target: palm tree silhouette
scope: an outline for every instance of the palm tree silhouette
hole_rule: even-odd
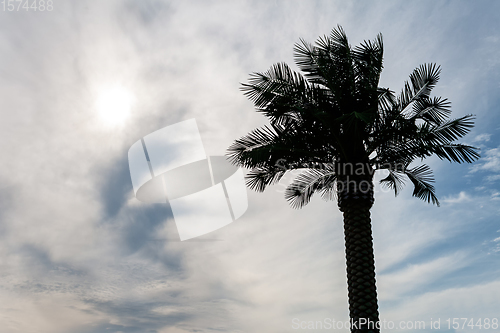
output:
[[[422,65],[415,69],[399,95],[388,89],[377,87],[383,66],[383,43],[381,33],[372,41],[365,41],[352,49],[343,28],[339,26],[329,36],[319,37],[314,46],[302,40],[294,47],[295,62],[304,75],[294,71],[285,63],[274,64],[267,72],[251,74],[248,84],[242,84],[243,93],[254,103],[256,110],[269,119],[270,125],[256,129],[234,142],[228,149],[227,155],[232,164],[251,169],[247,176],[247,186],[261,192],[269,185],[277,183],[289,171],[299,169],[304,171],[285,189],[285,197],[294,208],[300,208],[307,204],[314,193],[319,192],[324,199],[336,199],[344,221],[349,307],[352,332],[380,332],[376,324],[379,320],[370,213],[374,200],[374,188],[373,177],[376,170],[384,170],[387,175],[379,183],[394,190],[397,196],[408,178],[414,186],[413,196],[440,206],[434,190],[432,170],[426,165],[412,165],[413,160],[422,160],[433,155],[451,162],[470,163],[479,158],[478,148],[454,142],[469,132],[473,125],[473,115],[467,115],[450,121],[450,104],[445,98],[429,96],[439,78],[440,67],[433,64]]]

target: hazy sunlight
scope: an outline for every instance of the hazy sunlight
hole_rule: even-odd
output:
[[[132,93],[123,87],[115,86],[100,92],[96,103],[98,115],[101,121],[106,125],[112,127],[122,125],[130,115],[130,110],[134,99]]]

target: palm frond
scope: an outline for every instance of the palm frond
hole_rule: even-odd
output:
[[[429,203],[431,202],[439,207],[440,203],[435,194],[435,189],[433,185],[434,179],[430,167],[425,164],[414,168],[406,170],[405,173],[413,184],[414,186],[413,196],[418,198]]]
[[[385,131],[373,144],[378,155],[373,159],[373,163],[380,165],[388,164],[389,165],[409,165],[415,158],[423,159],[433,154],[429,149],[428,145],[422,144],[422,140],[416,139],[410,136],[405,135],[405,131],[393,130],[395,131]]]
[[[446,144],[450,143],[466,135],[474,125],[473,121],[474,117],[473,115],[467,115],[462,117],[448,121],[442,123],[438,125],[431,125],[425,124],[420,127],[419,133],[423,138],[424,142],[429,142],[433,143]]]
[[[451,162],[451,161],[459,163],[471,163],[479,159],[480,155],[478,152],[478,148],[472,146],[461,144],[444,144],[434,146],[430,149],[435,155],[441,159],[445,159]]]
[[[350,45],[349,45],[347,36],[343,28],[339,25],[337,25],[337,27],[333,29],[332,30],[330,34],[330,40],[336,45],[341,48],[343,48],[347,50],[350,49]]]
[[[383,43],[381,34],[379,34],[374,42],[370,41],[365,41],[358,46],[355,47],[352,51],[352,56],[358,89],[360,89],[359,94],[364,95],[377,92],[379,79],[383,68]]]
[[[348,43],[347,36],[342,28],[339,26],[331,31],[330,36],[321,37],[317,40],[315,46],[302,40],[294,46],[294,58],[297,65],[311,83],[321,85],[328,88],[335,97],[340,98],[343,96],[342,92],[348,92],[347,86],[351,87],[354,79],[352,68],[351,49]],[[343,81],[351,84],[338,84]]]
[[[294,58],[295,62],[300,69],[300,70],[304,72],[306,76],[311,82],[319,84],[326,86],[327,84],[324,78],[323,78],[321,70],[317,61],[317,56],[319,55],[319,51],[311,44],[300,38],[300,43],[296,43],[294,46]]]
[[[285,170],[278,168],[272,168],[266,167],[264,168],[255,168],[250,171],[246,176],[246,184],[249,188],[259,192],[263,192],[267,186],[273,185],[280,181],[282,177],[283,177],[287,170]]]
[[[422,98],[417,100],[413,103],[413,107],[412,114],[408,115],[410,119],[421,119],[427,122],[437,124],[437,125],[444,121],[451,113],[451,103],[447,99],[443,99],[440,97],[436,97],[432,98]]]
[[[467,115],[460,118],[448,121],[444,121],[439,124],[430,123],[426,123],[416,126],[411,120],[401,119],[397,122],[402,124],[406,123],[410,124],[398,128],[395,124],[391,127],[385,128],[381,131],[377,133],[377,138],[368,147],[373,150],[377,150],[377,158],[376,162],[380,163],[407,160],[412,160],[416,158],[423,159],[432,155],[436,154],[439,158],[461,163],[464,162],[471,163],[480,157],[477,148],[460,144],[453,144],[454,141],[466,135],[473,126],[474,115]]]
[[[398,195],[403,188],[405,184],[404,180],[402,176],[402,175],[395,171],[388,169],[388,176],[380,181],[380,184],[394,190],[396,196]]]
[[[324,201],[332,201],[336,199],[337,197],[337,192],[336,181],[333,181],[329,182],[324,182],[323,187],[323,188],[319,190],[321,197]]]
[[[276,131],[277,127],[271,128],[265,125],[264,127],[253,130],[245,136],[235,141],[228,149],[226,154],[230,162],[236,165],[247,168],[256,168],[267,164],[269,160],[269,155],[280,150],[288,150],[288,148],[283,145],[281,136]]]
[[[315,192],[322,192],[322,197],[325,198],[330,195],[335,182],[337,178],[336,174],[332,168],[325,169],[309,169],[299,175],[285,190],[285,198],[293,208],[301,208],[309,203],[311,198]]]
[[[326,125],[329,118],[336,116],[336,108],[332,107],[332,95],[330,91],[324,87],[309,83],[300,73],[295,72],[285,64],[281,63],[273,65],[268,71],[262,73],[252,73],[248,84],[242,84],[241,89],[248,98],[253,101],[257,111],[261,113],[269,119],[272,125],[279,125],[286,126],[294,124],[298,127],[304,127],[302,123],[308,118],[313,118],[322,122]]]
[[[255,73],[251,74],[248,84],[242,84],[241,89],[244,93],[254,104],[259,109],[275,123],[287,117],[296,118],[297,105],[302,105],[313,102],[310,100],[311,94],[311,88],[309,84],[301,74],[295,72],[287,65],[283,63],[273,65],[268,71],[261,73]]]
[[[395,98],[394,92],[387,88],[378,88],[378,93],[379,109],[383,114],[383,116],[392,110],[393,110],[396,105],[396,96]]]
[[[415,69],[410,76],[410,82],[406,81],[403,89],[399,98],[399,108],[401,113],[404,113],[406,110],[413,102],[423,98],[428,98],[432,89],[433,89],[439,79],[440,71],[440,66],[436,66],[436,64],[424,64]]]
[[[263,107],[269,103],[278,96],[293,93],[302,88],[302,90],[308,85],[307,81],[303,78],[301,74],[294,71],[285,63],[279,63],[274,65],[267,71],[263,73],[253,73],[250,75],[249,84],[243,84],[241,89],[248,98],[258,107]]]

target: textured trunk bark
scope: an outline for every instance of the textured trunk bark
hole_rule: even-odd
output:
[[[346,254],[349,308],[351,323],[351,332],[380,332],[375,275],[374,256],[370,212],[373,202],[373,181],[365,179],[361,180],[340,182],[338,202],[340,210],[343,212]]]

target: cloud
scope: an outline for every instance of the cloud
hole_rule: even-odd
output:
[[[385,319],[392,320],[396,322],[421,320],[425,321],[428,329],[431,318],[433,322],[440,319],[442,330],[448,327],[447,319],[464,317],[469,318],[496,318],[495,309],[500,305],[498,292],[500,285],[500,281],[493,281],[493,282],[461,288],[451,288],[434,292],[430,292],[415,298],[407,298],[398,308],[394,308],[384,316]],[[395,330],[395,332],[404,332],[404,330]],[[468,327],[463,331],[469,331]]]
[[[472,200],[471,199],[470,197],[465,191],[461,191],[456,197],[448,196],[450,197],[445,197],[443,200],[443,202],[453,204],[461,203]]]
[[[484,133],[479,135],[478,135],[471,141],[476,142],[486,142],[490,141],[491,135],[492,134]]]
[[[470,169],[470,173],[485,172],[489,173],[485,177],[485,181],[492,183],[500,179],[500,148],[498,147],[496,148],[491,148],[486,150],[483,157]]]
[[[409,265],[405,268],[396,272],[389,274],[381,274],[378,279],[379,283],[379,289],[385,291],[380,295],[381,301],[390,300],[400,300],[402,296],[422,289],[422,287],[427,286],[446,275],[462,268],[467,265],[464,256],[458,253],[448,256],[442,257],[426,262],[417,264]]]
[[[490,175],[486,177],[486,180],[489,182],[494,182],[500,179],[500,175]]]
[[[493,148],[486,151],[482,163],[479,167],[480,170],[484,170],[494,172],[500,172],[500,148]]]

